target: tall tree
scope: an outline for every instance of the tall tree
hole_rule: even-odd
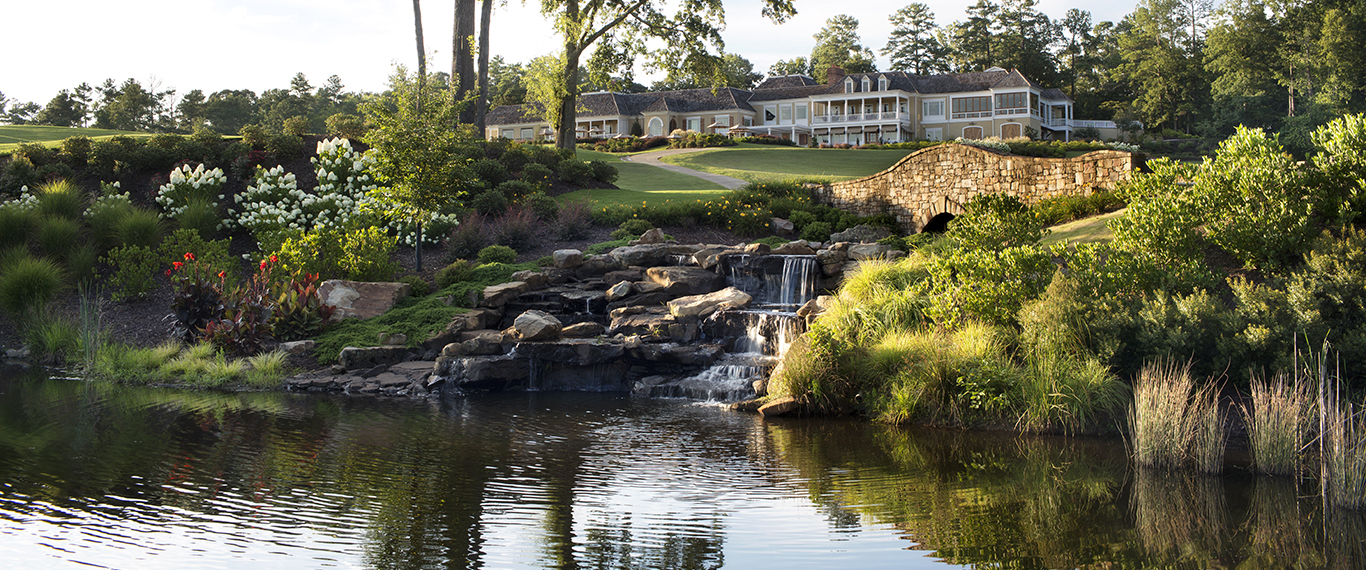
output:
[[[476,117],[475,121],[477,136],[483,139],[486,135],[486,117],[490,100],[489,85],[490,78],[489,61],[490,57],[489,50],[491,17],[492,13],[492,0],[483,0],[481,18],[479,29],[479,61],[478,76],[479,94],[475,113]]]
[[[880,52],[890,60],[891,70],[909,72],[920,75],[944,73],[948,71],[947,50],[938,40],[938,27],[934,21],[935,16],[930,10],[928,5],[921,3],[912,3],[902,8],[888,18],[894,26],[887,44]]]
[[[1264,4],[1258,0],[1242,1],[1230,0],[1221,8],[1219,22],[1208,31],[1205,67],[1212,74],[1211,93],[1214,105],[1205,122],[1210,131],[1226,135],[1232,134],[1237,125],[1274,128],[1285,113],[1285,101],[1278,97],[1282,90],[1275,79],[1282,73],[1278,46],[1282,45],[1282,39]]]
[[[1048,85],[1056,85],[1059,79],[1057,62],[1052,49],[1062,37],[1058,27],[1049,17],[1037,9],[1038,0],[1004,0],[997,14],[996,27],[999,33],[995,46],[994,64],[1006,69],[1017,69],[1027,77]]]
[[[416,92],[417,96],[413,103],[420,109],[423,103],[422,99],[423,89],[421,89],[427,79],[426,68],[426,55],[425,51],[420,6],[420,0],[413,0],[413,9],[418,67],[417,72],[417,78],[418,88]]]
[[[614,69],[622,72],[622,80],[631,83],[635,60],[644,58],[648,68],[687,70],[712,76],[722,60],[710,50],[720,51],[723,44],[720,35],[725,20],[722,0],[684,0],[680,2],[661,0],[541,0],[543,14],[553,19],[556,31],[563,45],[558,56],[561,68],[557,78],[561,85],[558,89],[534,87],[528,90],[552,99],[536,97],[557,120],[552,123],[557,127],[556,144],[561,148],[573,148],[577,100],[579,93],[579,68],[586,50],[596,45],[596,50],[587,65],[596,82],[607,84]],[[762,14],[780,23],[795,12],[791,0],[762,0]],[[661,40],[662,47],[650,50],[645,47],[648,38]],[[662,11],[667,6],[677,6],[677,10],[671,17]]]
[[[1064,79],[1069,88],[1069,95],[1075,100],[1077,96],[1077,90],[1076,85],[1079,74],[1084,72],[1094,49],[1095,36],[1092,32],[1092,16],[1090,12],[1074,8],[1068,10],[1062,22],[1061,29],[1066,37],[1060,55],[1067,60],[1067,68],[1064,74]]]
[[[184,131],[191,131],[198,126],[205,124],[206,120],[206,97],[202,90],[194,89],[187,93],[179,102],[176,107],[177,115],[179,120],[178,127]]]
[[[135,131],[151,131],[156,124],[157,111],[164,100],[172,95],[173,91],[152,92],[143,87],[140,82],[130,78],[120,85],[116,86],[112,79],[106,80],[100,89],[102,97],[101,105],[95,112],[95,127]]]
[[[242,127],[255,122],[258,111],[258,97],[252,90],[222,90],[209,95],[205,102],[204,117],[212,129],[222,134],[228,135],[237,134]]]
[[[858,27],[859,23],[857,19],[848,15],[837,15],[827,19],[825,27],[813,36],[817,43],[810,56],[813,78],[824,84],[827,80],[827,72],[831,66],[839,66],[847,73],[863,73],[876,71],[873,52],[859,43]]]
[[[72,91],[64,89],[55,96],[33,118],[32,122],[36,124],[69,127],[78,127],[83,125],[85,114],[84,106]]]
[[[797,57],[790,60],[780,60],[774,63],[768,70],[768,75],[774,77],[779,77],[791,75],[801,75],[810,76],[812,72],[810,62],[804,57]]]
[[[958,72],[981,71],[995,65],[993,48],[995,43],[994,35],[996,31],[995,27],[1000,6],[990,0],[980,0],[966,10],[968,17],[966,21],[954,22],[949,33],[950,56]]]
[[[452,84],[452,95],[458,104],[466,99],[476,87],[477,77],[474,56],[474,48],[476,21],[475,16],[476,0],[455,0],[454,8],[451,82]],[[458,115],[462,123],[471,124],[475,122],[476,109],[472,106],[467,105],[459,108]]]
[[[511,105],[519,105],[525,103],[527,98],[527,89],[525,85],[526,67],[521,63],[506,64],[501,56],[492,56],[489,65],[489,72],[490,92],[488,97],[490,106]]]
[[[702,88],[707,87],[733,87],[741,89],[752,89],[764,76],[753,71],[753,64],[747,59],[736,54],[727,53],[723,57],[723,62],[720,70],[721,78],[696,76],[677,77],[673,72],[663,80],[654,83],[651,87],[651,91],[661,91]]]
[[[1124,62],[1112,72],[1116,79],[1127,83],[1135,94],[1133,108],[1148,129],[1184,127],[1188,129],[1200,103],[1208,93],[1208,86],[1199,54],[1190,53],[1189,28],[1183,18],[1179,0],[1141,0],[1140,4],[1125,18],[1129,28],[1117,38]]]

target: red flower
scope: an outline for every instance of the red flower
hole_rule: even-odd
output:
[[[275,255],[271,255],[269,259],[271,263],[278,263],[278,257]]]
[[[221,279],[225,278],[225,271],[221,271],[218,273],[218,277]]]
[[[173,267],[176,272],[182,268],[184,264],[180,262],[173,262]],[[171,270],[168,270],[168,275],[170,271]]]
[[[165,275],[169,277],[172,275],[172,271],[173,270],[169,269],[165,271]]]
[[[265,270],[267,266],[267,261],[265,261],[263,260],[260,264],[260,268],[261,270]]]
[[[184,259],[191,261],[195,260],[193,253],[186,252],[184,256]]]

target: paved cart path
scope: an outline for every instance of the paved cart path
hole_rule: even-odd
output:
[[[671,149],[623,157],[624,161],[646,164],[683,174],[696,177],[732,190],[745,186],[748,182],[732,177],[704,172],[667,163],[661,161],[660,158],[673,155],[711,150],[716,150],[711,148],[685,148],[683,149]]]

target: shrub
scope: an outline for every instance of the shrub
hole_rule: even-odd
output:
[[[796,146],[796,142],[790,139],[777,137],[770,135],[758,135],[740,138],[737,142],[741,143],[746,143],[779,146]]]
[[[265,145],[265,149],[275,155],[282,161],[289,161],[301,156],[303,151],[303,141],[300,136],[287,133],[278,133],[270,135]]]
[[[960,249],[941,257],[936,257],[928,262],[930,277],[928,293],[930,305],[925,311],[938,325],[951,328],[970,320],[977,320],[1000,325],[1015,325],[1017,316],[1024,303],[1039,296],[1050,281],[1055,269],[1049,254],[1035,247],[1024,246],[995,251]]]
[[[105,193],[94,201],[90,207],[84,212],[85,221],[90,230],[95,243],[102,251],[118,245],[118,225],[134,210],[127,193],[117,194],[117,186],[105,185]]]
[[[0,194],[12,196],[17,196],[27,188],[35,185],[40,181],[36,167],[25,157],[13,157],[5,166],[4,170],[0,174]]]
[[[172,170],[167,183],[159,187],[155,200],[162,208],[168,218],[177,219],[191,201],[199,202],[201,208],[207,205],[216,209],[226,181],[226,177],[220,168],[206,169],[202,163],[193,169],[187,163]]]
[[[209,323],[222,317],[225,309],[224,292],[227,286],[224,273],[205,261],[201,261],[191,252],[186,252],[179,257],[165,273],[171,278],[174,288],[171,305],[172,314],[175,318],[173,335],[183,342],[192,344],[204,337],[204,329]]]
[[[549,196],[542,192],[536,192],[525,196],[521,203],[522,206],[531,210],[537,218],[543,221],[551,221],[555,219],[559,211],[559,205],[557,201]]]
[[[489,225],[484,217],[476,212],[468,214],[450,233],[446,246],[448,263],[457,259],[471,259],[476,258],[479,251],[490,244]]]
[[[614,166],[606,162],[598,160],[593,160],[588,163],[590,167],[592,179],[600,183],[607,184],[612,184],[619,178],[619,170]]]
[[[86,136],[73,136],[63,140],[61,144],[62,151],[69,156],[77,164],[84,164],[89,160],[92,148],[92,142],[90,138]]]
[[[311,226],[311,220],[302,209],[304,205],[303,194],[297,187],[297,180],[294,174],[285,172],[281,165],[268,169],[257,167],[253,183],[242,193],[233,197],[237,207],[230,209],[230,214],[234,214],[234,222],[254,234],[287,229],[306,229]]]
[[[111,249],[102,261],[113,269],[110,278],[111,296],[115,301],[140,297],[152,289],[156,273],[164,266],[159,257],[151,248],[140,246],[124,246]]]
[[[254,149],[264,149],[268,140],[268,135],[265,127],[259,124],[251,124],[242,126],[238,133],[242,137],[242,141]]]
[[[521,172],[528,163],[530,158],[521,145],[514,144],[501,154],[498,158],[498,160],[508,172]]]
[[[471,171],[482,183],[483,187],[488,188],[495,188],[508,178],[508,171],[501,163],[495,160],[485,158],[472,161],[469,166]]]
[[[38,200],[38,212],[44,216],[64,218],[70,220],[79,220],[84,209],[84,197],[79,187],[72,183],[65,180],[56,180],[39,186],[35,195]]]
[[[512,263],[516,258],[517,252],[510,247],[499,245],[491,245],[481,250],[478,255],[479,262],[484,264],[495,263]]]
[[[983,194],[972,199],[964,206],[965,212],[953,220],[947,233],[958,241],[966,248],[992,251],[1019,246],[1037,244],[1048,232],[1035,214],[1016,197],[1002,194]]]
[[[296,115],[288,118],[283,122],[282,129],[282,133],[296,137],[301,137],[306,134],[309,127],[309,120],[305,117]]]
[[[833,233],[830,224],[823,222],[808,222],[802,227],[800,235],[804,240],[816,242],[824,242],[829,240],[832,233]]]
[[[525,181],[517,180],[510,180],[498,184],[495,190],[504,195],[510,203],[518,202],[533,192],[533,186]]]
[[[494,243],[516,249],[527,250],[536,242],[540,229],[540,223],[530,209],[523,207],[511,208],[491,224]]]
[[[217,271],[225,271],[227,279],[232,280],[237,271],[238,260],[229,253],[231,246],[231,239],[207,241],[196,231],[188,229],[178,229],[165,239],[157,250],[164,265],[183,260],[184,253],[192,253],[198,262]]]
[[[57,152],[41,143],[33,142],[35,143],[22,143],[18,145],[11,152],[11,157],[21,157],[26,159],[37,168],[54,162],[57,158]]]
[[[592,168],[587,162],[576,160],[565,160],[559,164],[558,171],[558,175],[560,180],[565,183],[574,186],[585,186],[592,178]]]
[[[70,166],[63,162],[55,162],[38,168],[37,173],[38,178],[42,180],[47,180],[72,179],[76,177],[76,171]]]
[[[615,240],[631,240],[639,238],[645,232],[656,227],[650,221],[642,219],[630,219],[621,223],[618,229],[611,233],[611,237]]]
[[[539,189],[543,190],[549,187],[554,181],[554,173],[550,168],[540,163],[533,163],[526,165],[521,174],[521,180],[530,184]]]
[[[328,117],[325,121],[326,130],[329,135],[338,136],[348,139],[359,140],[365,133],[366,129],[362,118],[353,114],[341,113],[337,113]]]
[[[491,216],[500,215],[508,210],[508,201],[505,195],[499,190],[486,190],[475,197],[471,202],[471,206],[480,216]]]
[[[46,217],[41,220],[35,233],[36,243],[44,254],[58,261],[65,261],[70,253],[81,243],[79,239],[80,227],[76,221],[60,217]]]
[[[466,281],[470,279],[472,273],[473,267],[469,262],[463,259],[458,259],[445,267],[437,271],[435,275],[435,284],[437,289],[444,289],[455,283]]]
[[[793,223],[795,228],[799,231],[803,230],[808,225],[818,221],[818,218],[812,212],[798,210],[800,211],[793,211],[790,216],[789,221]],[[827,224],[826,230],[828,234],[829,229]]]
[[[417,275],[407,275],[400,278],[399,282],[410,284],[411,290],[410,296],[414,297],[423,297],[430,293],[431,286],[428,282]]]
[[[0,277],[0,309],[17,323],[26,324],[43,312],[51,301],[62,291],[65,277],[61,268],[51,260],[22,255],[7,261]]]
[[[592,226],[592,217],[589,205],[586,201],[568,201],[560,207],[552,228],[555,237],[560,240],[578,240],[587,236]]]
[[[217,131],[202,124],[194,127],[190,138],[194,141],[204,145],[217,145],[223,141],[223,135]]]
[[[1325,189],[1329,197],[1323,213],[1347,223],[1366,213],[1366,115],[1357,114],[1338,118],[1316,130],[1312,135],[1314,146],[1319,151],[1313,158],[1313,162],[1325,175]]]

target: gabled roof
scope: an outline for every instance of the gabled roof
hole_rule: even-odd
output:
[[[788,75],[779,77],[768,77],[757,86],[755,87],[755,91],[773,89],[780,89],[818,85],[821,85],[810,77],[802,75]]]

